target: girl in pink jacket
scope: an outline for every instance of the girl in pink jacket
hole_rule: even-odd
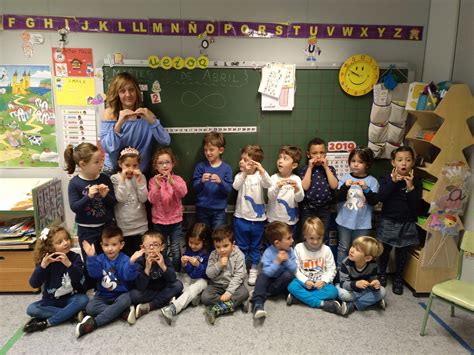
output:
[[[183,209],[181,200],[187,193],[187,187],[185,182],[180,176],[173,174],[173,169],[176,163],[175,156],[170,148],[160,148],[155,154],[152,161],[156,175],[149,180],[148,199],[152,205],[152,220],[155,230],[159,231],[165,238],[169,247],[170,252],[173,265],[176,271],[180,271],[180,260],[181,256],[180,243],[182,235],[182,231]]]

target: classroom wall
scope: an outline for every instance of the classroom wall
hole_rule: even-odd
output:
[[[7,14],[125,18],[130,16],[132,6],[134,18],[150,18],[228,20],[243,21],[339,23],[419,25],[424,26],[427,34],[430,0],[413,0],[401,2],[390,0],[243,0],[236,1],[226,0],[141,0],[130,2],[123,2],[107,0],[1,0],[0,13]],[[199,43],[198,38],[162,36],[148,36],[84,33],[70,33],[68,47],[92,47],[95,65],[100,68],[106,55],[119,51],[129,59],[144,59],[150,55],[199,56]],[[426,37],[420,42],[371,40],[320,40],[318,44],[322,51],[319,62],[340,63],[354,53],[368,53],[381,62],[407,62],[415,72],[415,79],[419,80],[423,71]],[[218,37],[208,50],[209,59],[270,61],[294,63],[305,62],[304,50],[306,46],[306,39],[247,39]],[[1,31],[0,36],[0,64],[51,64],[51,48],[58,45],[59,35],[55,32],[43,32],[45,41],[43,45],[34,45],[35,56],[30,59],[24,58],[21,47],[20,31]],[[27,176],[50,177],[60,177],[63,181],[63,187],[67,192],[67,176],[58,169],[0,169],[0,177],[23,177]],[[461,74],[468,63],[458,62],[457,69]],[[73,214],[67,209],[68,226],[72,226]],[[57,129],[58,137],[62,136],[61,122],[58,121]],[[64,145],[60,137],[57,148],[62,151]],[[435,57],[426,59],[436,61]]]

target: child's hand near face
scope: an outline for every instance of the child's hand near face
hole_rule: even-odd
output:
[[[220,259],[219,260],[222,267],[225,267],[227,265],[228,261],[228,256],[220,256]]]
[[[348,180],[346,180],[345,185],[348,187],[352,186],[354,183],[354,181],[350,179]]]
[[[110,190],[108,186],[104,184],[100,184],[98,187],[98,189],[99,193],[102,198],[105,198],[108,193]]]
[[[358,280],[356,283],[356,287],[358,288],[365,289],[371,284],[366,280]]]
[[[84,240],[82,243],[83,248],[87,256],[91,257],[96,255],[95,246],[94,244],[90,244],[87,240]]]
[[[288,260],[288,253],[284,250],[280,250],[277,255],[276,260],[278,264],[280,264]]]
[[[157,253],[156,257],[156,261],[159,266],[164,273],[166,270],[166,266],[163,255],[161,253]]]
[[[143,184],[143,183],[147,181],[145,181],[144,177],[141,172],[140,169],[135,169],[133,172],[133,174],[136,179],[137,184]]]
[[[46,254],[43,258],[40,265],[44,269],[46,269],[49,264],[55,262],[56,262],[55,253],[46,253]]]
[[[189,257],[185,255],[181,256],[181,262],[183,266],[186,266],[189,261]]]
[[[61,252],[55,252],[55,261],[60,261],[58,262],[64,263],[62,264],[68,268],[73,264],[71,262],[65,253]]]
[[[358,180],[358,185],[363,189],[361,190],[366,190],[368,187],[365,181],[366,180],[360,180],[359,182]]]
[[[412,169],[408,175],[402,177],[403,179],[404,181],[405,179],[407,189],[410,191],[414,189],[413,178],[414,180],[414,174]]]
[[[141,249],[137,251],[130,257],[130,264],[134,264],[139,257],[141,257],[144,253],[144,249]]]

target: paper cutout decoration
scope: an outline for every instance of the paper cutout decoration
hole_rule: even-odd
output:
[[[308,38],[307,43],[307,47],[303,50],[307,57],[306,60],[309,61],[316,61],[316,55],[320,56],[321,52],[321,49],[316,45],[318,40],[316,36],[312,36]]]
[[[27,31],[23,31],[21,35],[22,40],[23,42],[22,47],[23,53],[26,58],[32,58],[34,53],[33,50],[33,45],[31,41],[31,36],[29,32]]]
[[[437,194],[437,198],[430,206],[429,213],[446,213],[462,215],[464,210],[464,205],[468,199],[470,191],[470,178],[471,174],[468,168],[463,162],[459,161],[446,164],[442,171],[442,181]]]
[[[104,103],[106,96],[105,94],[99,94],[94,97],[88,97],[87,100],[87,104],[90,105],[98,105]]]
[[[275,66],[267,65],[262,68],[262,78],[258,90],[262,94],[270,96],[274,98],[279,98],[281,90],[284,84],[288,71],[289,70],[281,66]]]

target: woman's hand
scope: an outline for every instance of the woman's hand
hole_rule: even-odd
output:
[[[147,120],[148,122],[148,123],[152,124],[155,122],[155,118],[156,118],[155,114],[147,108],[139,108],[135,111],[135,115],[140,116]]]

